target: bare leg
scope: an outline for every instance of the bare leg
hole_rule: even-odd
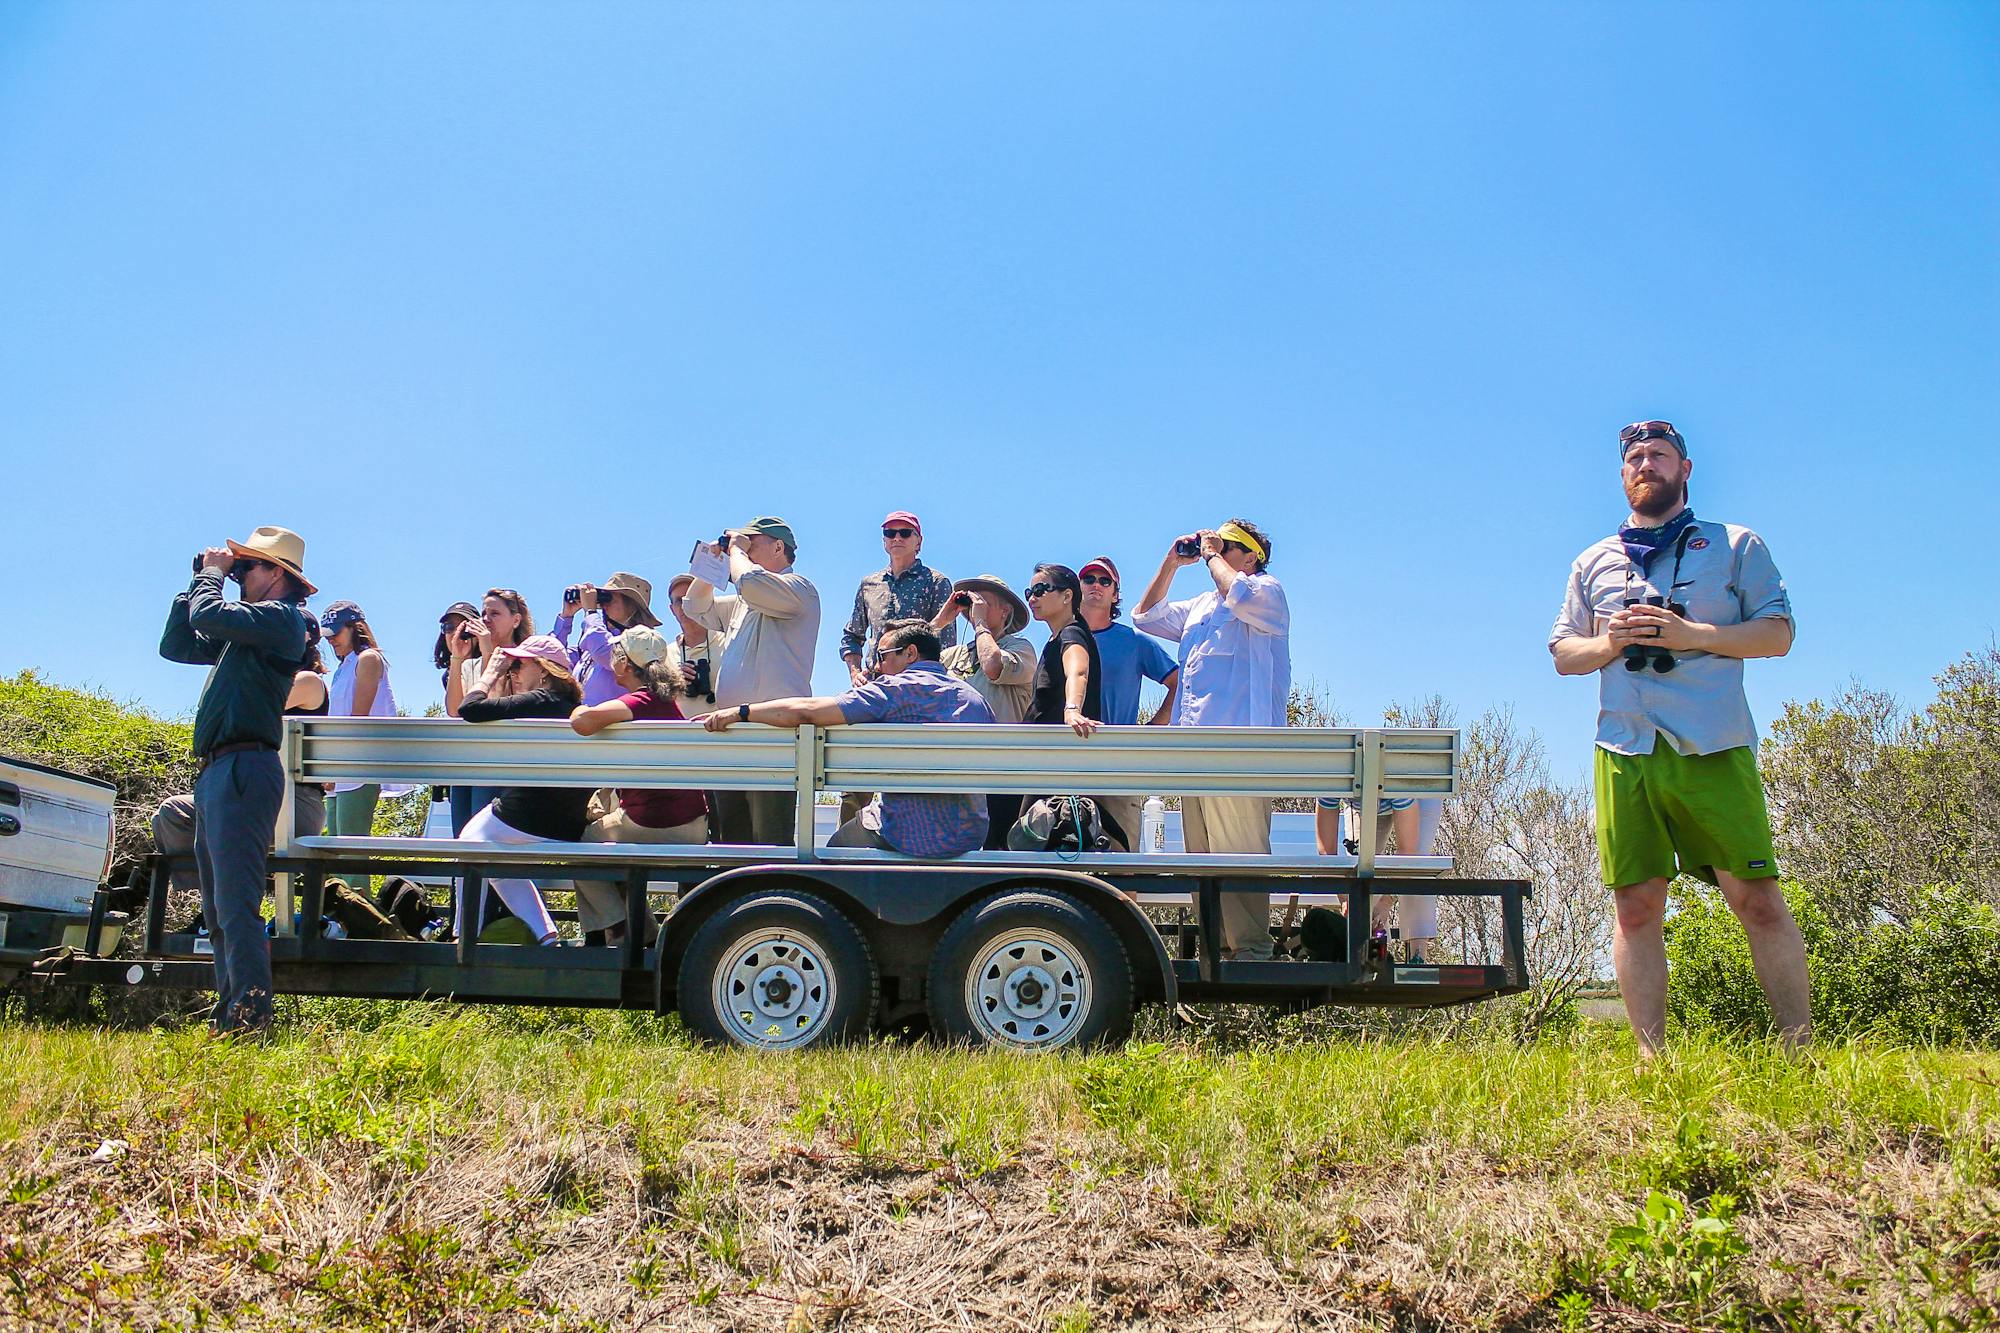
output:
[[[1664,1040],[1667,969],[1663,928],[1669,881],[1663,877],[1615,889],[1616,926],[1613,953],[1614,967],[1629,1020],[1642,1055],[1655,1055]]]
[[[1338,807],[1315,806],[1315,837],[1317,854],[1321,856],[1337,856],[1344,851],[1341,838],[1341,813]]]
[[[1810,991],[1803,938],[1774,877],[1744,880],[1718,869],[1721,892],[1746,932],[1756,973],[1775,1017],[1781,1041],[1789,1047],[1798,1047],[1811,1041]]]

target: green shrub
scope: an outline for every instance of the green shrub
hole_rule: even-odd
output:
[[[1816,1029],[1824,1036],[1869,1036],[1908,1043],[1991,1044],[2000,1040],[2000,914],[1966,890],[1951,885],[1924,890],[1906,925],[1883,921],[1859,930],[1838,926],[1805,889],[1787,884],[1785,893],[1805,939]],[[1667,926],[1669,1020],[1680,1027],[1729,1033],[1764,1033],[1773,1021],[1756,979],[1744,933],[1718,892],[1699,889],[1684,898]]]

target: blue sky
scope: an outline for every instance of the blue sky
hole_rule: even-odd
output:
[[[154,657],[158,626],[197,546],[271,522],[301,530],[325,596],[360,600],[384,638],[400,697],[415,708],[440,694],[427,654],[441,607],[497,583],[522,587],[546,619],[563,584],[631,567],[663,584],[696,536],[768,511],[790,518],[826,607],[819,684],[841,682],[833,644],[857,577],[881,562],[876,522],[889,507],[920,512],[936,567],[1024,579],[1034,561],[1112,553],[1136,585],[1173,533],[1238,512],[1268,527],[1295,615],[1294,666],[1356,720],[1433,689],[1468,713],[1505,701],[1579,774],[1587,758],[1595,688],[1553,676],[1543,644],[1571,557],[1621,518],[1613,434],[1628,419],[1670,416],[1690,438],[1697,511],[1760,529],[1789,580],[1802,630],[1792,657],[1750,671],[1757,716],[1856,678],[1921,700],[1936,669],[1995,635],[1992,424],[2000,419],[2000,9],[1990,5],[511,5],[504,4],[7,4],[0,41],[0,665],[189,710],[201,673]]]

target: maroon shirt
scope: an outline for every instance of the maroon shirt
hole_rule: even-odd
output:
[[[705,797],[697,791],[620,788],[619,795],[624,812],[634,822],[646,828],[672,828],[708,814]],[[658,700],[645,691],[624,694],[616,701],[628,707],[635,721],[660,720],[684,720],[684,716],[673,699]]]

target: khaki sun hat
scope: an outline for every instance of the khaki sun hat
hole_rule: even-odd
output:
[[[303,586],[307,594],[316,594],[318,589],[303,573],[305,546],[303,539],[291,530],[274,526],[259,526],[244,543],[227,539],[227,547],[240,557],[268,561],[291,573]]]
[[[953,586],[954,592],[976,592],[1002,600],[1008,606],[1008,619],[1002,630],[1003,634],[1019,633],[1026,626],[1030,618],[1028,607],[1003,579],[993,574],[984,574],[976,577],[957,580]]]
[[[669,643],[656,629],[642,625],[636,625],[625,630],[613,640],[614,646],[624,653],[625,657],[635,665],[642,667],[650,665],[665,658],[671,649]]]
[[[637,624],[658,628],[662,622],[650,609],[651,583],[635,574],[620,571],[613,574],[609,580],[598,586],[599,594],[616,591],[622,593],[637,603],[639,608]]]

